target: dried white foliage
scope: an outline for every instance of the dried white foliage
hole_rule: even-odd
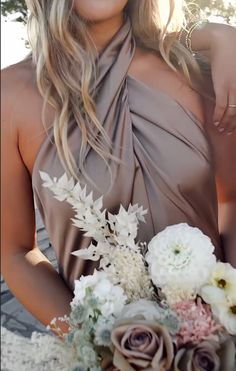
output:
[[[126,211],[122,205],[120,207],[119,214],[115,215],[108,213],[106,209],[103,209],[103,196],[94,201],[92,192],[87,195],[86,185],[83,189],[78,181],[76,184],[73,178],[68,178],[65,173],[61,178],[51,178],[46,172],[40,172],[40,176],[44,182],[43,186],[50,189],[54,194],[55,198],[61,201],[65,201],[69,203],[75,211],[75,215],[72,220],[74,225],[83,231],[85,236],[93,238],[93,240],[100,244],[104,244],[105,247],[112,246],[118,246],[127,247],[136,251],[139,251],[140,247],[135,242],[135,238],[137,237],[138,225],[140,221],[145,222],[144,215],[148,212],[137,205],[130,205]],[[91,248],[91,253],[93,250],[93,245]],[[79,252],[78,256],[82,257]]]
[[[83,249],[73,252],[73,255],[85,259],[96,261],[100,259],[100,263],[99,268],[106,272],[109,278],[114,285],[118,284],[124,289],[129,301],[137,300],[141,298],[150,298],[153,292],[151,282],[145,264],[140,245],[135,242],[137,235],[139,221],[145,222],[144,215],[148,212],[137,205],[130,205],[126,211],[121,204],[118,214],[114,215],[108,212],[103,207],[102,197],[93,202],[93,194],[86,195],[86,187],[82,188],[79,183],[75,183],[73,179],[69,179],[65,173],[58,181],[56,177],[52,179],[48,174],[40,172],[40,175],[44,182],[43,186],[49,188],[54,194],[59,201],[67,201],[75,211],[75,216],[72,220],[74,225],[82,230],[85,234],[85,236],[93,238],[94,242],[87,249]]]

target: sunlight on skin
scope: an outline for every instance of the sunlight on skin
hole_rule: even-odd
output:
[[[27,36],[26,27],[22,24],[12,21],[15,19],[15,15],[9,17],[5,17],[1,16],[1,53],[2,57],[1,62],[1,69],[9,65],[17,62],[24,58],[28,54],[29,50],[25,46],[25,40],[27,40]],[[224,21],[221,17],[217,17],[213,15],[208,19],[212,22],[218,22],[223,23]],[[224,0],[226,5],[231,4],[236,6],[236,0]]]

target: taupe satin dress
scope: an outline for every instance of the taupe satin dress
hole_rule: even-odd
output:
[[[217,257],[223,260],[217,224],[217,202],[214,172],[209,144],[203,128],[194,115],[166,94],[151,88],[129,76],[127,72],[134,53],[135,45],[129,20],[127,21],[115,36],[100,56],[96,104],[98,117],[113,143],[114,155],[124,162],[120,165],[113,165],[113,183],[110,189],[110,174],[104,162],[92,149],[88,150],[85,162],[86,171],[104,194],[104,205],[110,212],[117,212],[121,203],[125,207],[137,203],[147,209],[146,224],[140,224],[138,239],[147,242],[158,232],[170,225],[182,222],[198,227],[212,239]],[[32,181],[37,204],[58,259],[60,274],[68,285],[73,289],[73,281],[81,275],[91,274],[95,263],[81,260],[71,254],[71,252],[88,246],[90,239],[84,237],[80,230],[72,226],[71,219],[73,212],[67,203],[57,201],[53,196],[52,192],[42,186],[39,170],[48,172],[52,176],[59,177],[65,172],[59,160],[56,149],[48,136],[40,148],[33,170]],[[69,134],[69,144],[74,156],[78,159],[81,140],[79,128],[72,124]],[[95,189],[93,194],[97,199],[101,194]]]

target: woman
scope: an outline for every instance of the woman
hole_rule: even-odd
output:
[[[232,226],[235,209],[235,179],[232,156],[235,156],[235,134],[222,136],[222,127],[231,132],[234,126],[236,97],[233,89],[227,90],[227,100],[216,104],[215,118],[220,132],[211,123],[214,107],[210,100],[203,99],[186,81],[187,70],[190,71],[192,84],[203,92],[211,86],[202,86],[197,66],[190,54],[176,41],[182,17],[177,1],[170,1],[172,15],[168,33],[164,41],[167,7],[162,1],[92,0],[61,1],[49,0],[29,0],[28,5],[31,10],[33,59],[34,63],[29,59],[7,69],[3,74],[3,155],[5,159],[3,183],[4,194],[3,199],[4,231],[3,248],[3,275],[10,289],[29,311],[43,323],[48,324],[52,318],[68,313],[74,278],[92,271],[91,265],[72,256],[71,251],[88,246],[89,240],[71,225],[71,210],[63,203],[57,202],[47,190],[43,189],[39,174],[40,170],[49,172],[51,176],[61,176],[65,168],[95,191],[95,196],[103,193],[105,206],[114,213],[122,202],[125,207],[130,203],[138,203],[148,209],[147,224],[141,228],[139,238],[146,242],[156,233],[167,225],[183,222],[199,227],[213,239],[218,259],[225,259],[236,265],[236,255],[233,249],[236,240]],[[218,100],[219,73],[217,65],[227,51],[229,58],[224,77],[233,72],[230,63],[236,53],[232,46],[235,35],[234,28],[213,26],[192,33],[192,49],[210,49],[213,62],[213,76]],[[35,228],[33,191],[59,262],[60,276],[35,245]],[[223,203],[223,214],[221,226],[222,242],[217,224],[217,199],[215,185],[215,169],[220,186],[220,196]],[[231,42],[226,51],[213,46],[223,35]],[[171,47],[170,58],[165,50],[174,36],[175,42]],[[214,159],[212,158],[208,136],[213,146]],[[219,106],[223,107],[224,115],[219,110]],[[180,69],[174,72],[174,65]]]

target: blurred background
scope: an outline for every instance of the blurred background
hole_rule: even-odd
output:
[[[1,69],[20,60],[30,51],[27,48],[27,33],[26,29],[27,11],[24,0],[2,0],[1,3],[1,57]],[[193,7],[195,12],[200,11],[200,17],[204,19],[208,19],[214,22],[227,23],[236,26],[236,0],[186,0],[187,4]]]

